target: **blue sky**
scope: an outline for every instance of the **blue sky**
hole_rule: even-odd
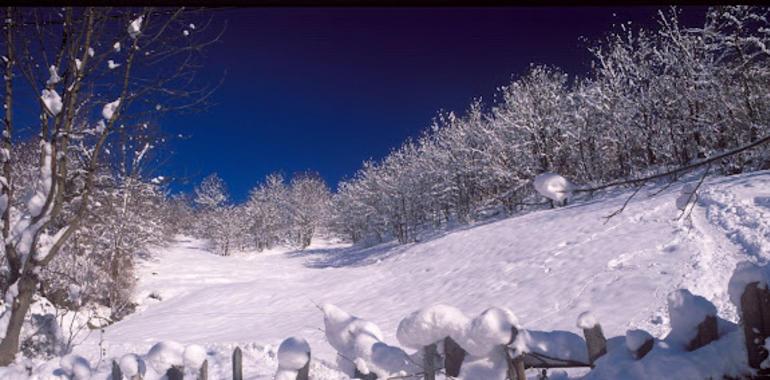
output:
[[[280,171],[287,175],[304,170],[318,171],[333,188],[340,179],[352,176],[364,159],[381,158],[407,138],[418,136],[440,109],[463,111],[476,96],[492,102],[496,88],[525,73],[531,63],[555,65],[576,76],[588,70],[591,57],[581,36],[593,42],[626,21],[633,27],[654,25],[657,8],[645,7],[608,8],[596,7],[572,8],[354,8],[245,8],[214,11],[217,21],[229,23],[221,43],[210,48],[202,77],[214,81],[226,72],[224,82],[212,99],[214,104],[204,112],[167,117],[162,124],[167,130],[190,137],[170,142],[171,156],[161,170],[177,179],[172,185],[172,191],[188,191],[207,174],[217,172],[225,180],[236,202],[246,199],[249,189],[271,172]],[[702,23],[704,8],[683,8],[685,25]]]

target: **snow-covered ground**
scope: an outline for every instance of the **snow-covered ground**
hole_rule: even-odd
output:
[[[153,343],[164,340],[203,345],[208,350],[212,378],[229,378],[231,349],[237,344],[244,348],[245,377],[251,379],[271,379],[277,366],[276,349],[284,338],[295,336],[306,338],[312,349],[311,373],[317,379],[341,378],[333,369],[336,357],[323,332],[323,314],[316,305],[330,303],[379,325],[388,344],[397,345],[396,333],[399,322],[413,311],[437,303],[453,305],[468,315],[477,315],[492,305],[511,308],[525,328],[544,330],[568,330],[580,334],[575,322],[582,312],[591,310],[608,336],[624,335],[627,329],[642,328],[662,339],[668,331],[667,295],[683,287],[714,302],[722,318],[737,321],[736,310],[727,297],[727,283],[738,261],[770,259],[770,171],[705,181],[690,219],[680,219],[676,203],[681,185],[673,186],[653,198],[647,196],[660,188],[642,191],[624,212],[606,221],[605,217],[620,208],[629,192],[593,199],[577,199],[568,207],[536,212],[458,230],[418,243],[402,246],[388,244],[365,249],[318,241],[304,252],[274,251],[222,258],[207,251],[204,242],[180,236],[170,246],[156,249],[139,270],[138,312],[107,328],[101,339],[107,357],[118,357],[127,352],[146,353]],[[75,351],[97,362],[100,336],[93,335]],[[150,293],[161,297],[161,301],[147,297]]]

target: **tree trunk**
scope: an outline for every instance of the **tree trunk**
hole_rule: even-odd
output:
[[[18,294],[15,298],[12,306],[10,319],[6,330],[5,337],[0,344],[0,366],[6,366],[13,362],[19,349],[19,340],[22,327],[36,289],[37,279],[29,274],[24,274],[18,281]]]

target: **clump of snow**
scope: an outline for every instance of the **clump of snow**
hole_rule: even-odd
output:
[[[118,40],[118,42],[115,42],[114,46],[113,44],[113,48],[116,52],[120,52],[121,50],[121,44]]]
[[[515,340],[512,345],[517,353],[534,353],[544,355],[549,357],[588,363],[589,359],[585,340],[580,336],[574,333],[566,331],[547,331],[525,330],[519,330]]]
[[[627,331],[625,337],[625,342],[628,349],[632,352],[636,352],[648,341],[653,339],[652,335],[647,332],[647,331],[639,329],[632,329]]]
[[[324,321],[326,337],[331,346],[339,353],[337,363],[340,369],[350,374],[354,371],[352,365],[358,358],[366,363],[367,370],[377,374],[381,379],[404,372],[408,373],[416,369],[406,353],[398,347],[389,346],[383,342],[382,333],[376,325],[370,322],[351,315],[336,306],[329,304],[324,304],[321,308],[324,313]],[[364,368],[358,367],[360,372]]]
[[[407,347],[418,349],[437,342],[447,337],[451,337],[456,340],[459,336],[464,336],[471,320],[463,314],[459,309],[443,304],[437,304],[414,312],[402,320],[399,324],[397,332],[397,338],[400,343]]]
[[[585,311],[578,316],[577,323],[577,327],[581,329],[590,329],[596,326],[598,322],[596,318],[591,311]]]
[[[120,99],[118,99],[110,103],[108,103],[103,107],[102,114],[103,118],[107,120],[111,120],[116,110],[120,103]]]
[[[131,378],[134,376],[139,375],[143,376],[145,372],[145,366],[143,360],[138,356],[134,354],[126,354],[120,358],[119,365],[121,371],[127,378]]]
[[[186,368],[197,369],[201,367],[207,356],[207,352],[203,347],[198,345],[192,344],[185,347],[183,355],[183,363]]]
[[[139,17],[131,21],[128,27],[128,32],[129,36],[133,39],[136,39],[140,34],[143,20],[143,16],[139,16]]]
[[[501,345],[510,343],[512,336],[512,329],[518,325],[518,321],[514,314],[508,309],[494,307],[484,311],[478,316],[472,320],[466,334],[457,341],[466,351],[475,356],[486,356],[497,347]]]
[[[685,348],[694,339],[697,334],[697,326],[708,316],[716,316],[717,310],[715,306],[709,301],[703,297],[694,295],[685,289],[680,289],[671,293],[668,298],[668,305],[671,330],[665,340],[670,344]]]
[[[298,371],[306,365],[310,359],[310,347],[305,339],[297,337],[291,337],[284,340],[280,345],[277,352],[278,368],[275,376],[275,380],[295,380],[297,376]]]
[[[156,373],[161,374],[168,370],[171,366],[182,366],[184,363],[184,355],[185,347],[177,342],[169,341],[161,342],[154,345],[147,354],[147,360],[151,367]]]
[[[54,90],[44,89],[42,91],[41,99],[45,106],[47,111],[54,116],[58,115],[62,111],[63,105],[60,95]]]
[[[75,62],[75,66],[77,71],[80,71],[82,67],[82,62],[81,60],[76,58],[74,61]]]
[[[112,70],[116,68],[121,66],[121,64],[117,63],[112,60],[108,60],[108,67],[111,71]]]
[[[291,337],[284,340],[279,346],[277,354],[278,361],[281,368],[292,369],[298,370],[304,367],[310,358],[310,347],[305,339],[297,337]]]
[[[562,176],[554,173],[546,172],[536,176],[534,180],[534,186],[537,192],[543,196],[559,203],[562,204],[571,197],[574,186],[571,182]]]
[[[93,57],[95,53],[94,49],[90,47],[89,47],[87,52],[89,56],[89,57]]]
[[[190,32],[187,30],[183,30],[183,35],[185,36],[189,36]]]
[[[747,286],[752,283],[757,282],[760,289],[767,289],[770,277],[770,265],[761,266],[748,261],[738,263],[730,279],[728,286],[728,293],[731,301],[740,311],[741,307],[741,298]]]
[[[60,359],[60,366],[63,372],[69,376],[72,380],[88,380],[91,376],[91,370],[90,363],[86,359],[81,356],[73,354],[69,354]]]
[[[58,75],[57,68],[54,64],[49,67],[49,78],[46,83],[47,85],[51,86],[56,84],[60,82],[62,78]]]

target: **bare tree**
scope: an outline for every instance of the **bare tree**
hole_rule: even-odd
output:
[[[201,19],[201,14],[183,9],[76,8],[20,9],[9,7],[5,9],[3,37],[5,90],[3,96],[5,108],[2,142],[2,175],[0,179],[0,209],[7,273],[5,295],[9,323],[0,346],[0,365],[10,364],[18,350],[21,327],[40,282],[39,273],[59,254],[70,237],[86,224],[97,186],[98,173],[111,159],[106,147],[118,131],[127,131],[158,112],[192,109],[204,105],[211,87],[196,87],[195,77],[203,49],[218,39],[218,34],[210,32],[211,20]],[[14,133],[21,130],[17,110],[39,107],[39,161],[34,190],[25,201],[20,202],[19,182],[13,171]]]

